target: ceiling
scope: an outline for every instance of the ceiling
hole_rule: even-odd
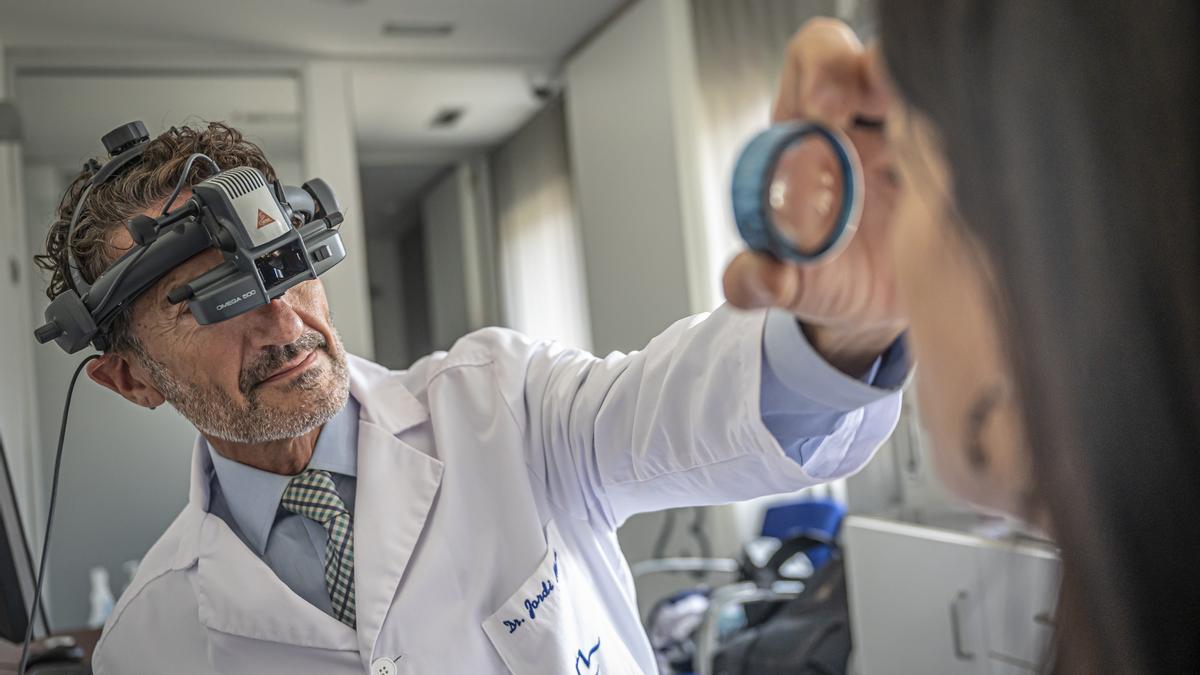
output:
[[[86,158],[104,154],[99,138],[119,124],[136,119],[144,121],[154,136],[170,127],[205,120],[226,120],[264,148],[272,160],[298,164],[302,155],[298,83],[295,78],[279,75],[189,76],[182,87],[180,77],[148,74],[101,75],[33,74],[18,77],[15,101],[22,119],[23,149],[29,162],[75,167]]]
[[[8,47],[59,48],[63,47],[112,48],[168,47],[181,49],[212,48],[230,51],[293,53],[337,57],[417,57],[482,63],[556,61],[625,2],[621,0],[204,0],[0,0],[0,41]],[[383,26],[390,21],[411,25],[452,25],[452,31],[444,37],[384,35]]]
[[[320,59],[345,63],[349,78],[347,95],[353,111],[364,194],[382,196],[368,222],[398,222],[395,213],[408,207],[413,197],[450,163],[503,140],[523,124],[544,102],[533,93],[533,81],[552,80],[563,58],[629,0],[204,0],[0,0],[0,45],[19,58],[15,88],[30,160],[71,168],[89,156],[102,154],[98,137],[124,120],[143,119],[152,133],[194,120],[226,120],[263,145],[282,173],[302,173],[302,84],[283,63]],[[398,37],[383,35],[388,21],[419,25],[453,25],[443,37]],[[432,128],[431,120],[445,108],[462,108],[462,115],[451,128]],[[268,65],[259,73],[227,68],[230,59],[253,66],[255,56]],[[175,65],[181,60],[197,66],[183,71]]]
[[[493,144],[511,133],[540,108],[542,102],[532,92],[529,80],[532,73],[525,68],[510,66],[427,65],[423,66],[357,67],[352,70],[351,95],[361,162],[370,165],[452,161],[471,149]],[[449,108],[461,109],[463,115],[451,126],[443,129],[430,124],[438,112]]]

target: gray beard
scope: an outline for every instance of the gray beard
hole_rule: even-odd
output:
[[[234,443],[255,444],[298,437],[325,424],[345,406],[349,392],[348,371],[344,349],[338,335],[334,332],[334,344],[328,344],[320,333],[309,330],[291,345],[269,349],[265,356],[243,372],[239,382],[245,396],[245,402],[238,402],[226,391],[180,380],[171,374],[165,366],[143,351],[138,355],[155,387],[174,408],[206,436]],[[262,403],[255,387],[262,379],[300,353],[320,348],[329,356],[330,368],[310,369],[294,377],[284,387],[297,395],[286,409]]]

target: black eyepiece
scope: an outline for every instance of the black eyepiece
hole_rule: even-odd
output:
[[[190,299],[194,296],[194,292],[192,288],[189,284],[183,284],[176,287],[168,292],[168,301],[172,304],[177,304]]]
[[[105,134],[101,140],[110,157],[114,157],[134,146],[149,140],[148,130],[142,121],[138,120],[120,126]]]
[[[153,218],[143,214],[135,215],[126,225],[135,243],[142,246],[146,245],[154,240],[157,234],[158,222]]]

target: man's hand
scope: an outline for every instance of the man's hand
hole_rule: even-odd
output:
[[[897,307],[894,273],[886,239],[896,190],[882,124],[892,95],[880,68],[876,50],[866,50],[851,29],[839,20],[820,18],[806,22],[791,41],[772,121],[813,120],[844,130],[861,158],[866,185],[860,225],[850,244],[832,260],[816,266],[782,262],[764,253],[742,251],[724,271],[724,291],[730,304],[743,308],[772,306],[786,309],[798,317],[810,342],[832,365],[854,377],[863,375],[875,359],[895,341],[905,326]]]

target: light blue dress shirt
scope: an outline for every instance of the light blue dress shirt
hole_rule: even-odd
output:
[[[906,337],[902,336],[874,362],[868,372],[856,380],[833,368],[810,346],[794,315],[780,310],[769,310],[765,324],[763,337],[764,365],[761,381],[760,408],[764,424],[791,458],[801,463],[811,476],[824,477],[834,473],[838,458],[833,458],[833,466],[812,466],[809,461],[813,447],[847,423],[860,408],[886,397],[904,384],[911,369]]]
[[[860,380],[852,379],[826,363],[808,343],[793,315],[772,309],[766,319],[763,337],[764,360],[760,404],[764,424],[788,454],[814,476],[829,475],[833,467],[810,466],[811,447],[846,424],[857,410],[890,394],[905,382],[910,368],[904,337],[883,354]],[[291,477],[269,473],[226,459],[208,447],[214,469],[210,477],[210,512],[218,516],[298,595],[332,616],[332,611],[324,580],[324,552],[328,533],[314,521],[282,509],[278,504]],[[308,468],[330,471],[340,496],[353,514],[355,498],[359,405],[351,396],[346,406],[325,425],[320,434]]]

